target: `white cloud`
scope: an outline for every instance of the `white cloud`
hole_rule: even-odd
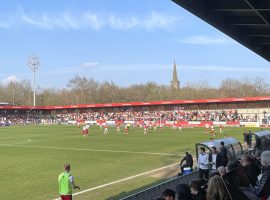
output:
[[[86,62],[80,65],[84,68],[90,68],[95,67],[99,65],[101,65],[97,62]]]
[[[158,28],[162,29],[166,29],[172,26],[175,22],[179,20],[180,19],[176,17],[171,15],[167,15],[156,12],[152,12],[150,17],[144,19],[142,23],[145,28],[148,29],[153,29],[157,27]]]
[[[218,45],[227,44],[232,42],[232,40],[226,38],[218,37],[212,37],[199,35],[197,36],[191,36],[180,40],[176,40],[182,43],[188,44],[201,45]]]
[[[2,82],[3,84],[7,84],[11,82],[16,82],[20,80],[15,76],[17,75],[12,75],[10,76],[9,76],[3,79]]]
[[[102,18],[98,17],[96,14],[86,13],[84,13],[82,18],[83,20],[84,25],[89,28],[95,30],[99,30],[103,28],[105,24],[105,23]]]
[[[175,22],[181,19],[179,18],[174,16],[156,12],[152,11],[151,13],[145,16],[140,17],[135,15],[133,16],[117,16],[113,14],[110,15],[109,20],[106,21],[112,29],[123,30],[127,30],[139,28],[140,29],[148,30],[161,29],[166,30],[170,29]]]
[[[0,21],[0,28],[5,29],[6,29],[10,28],[11,24],[10,22]]]
[[[118,15],[114,13],[107,14],[97,13],[87,11],[77,14],[65,11],[66,12],[52,13],[43,13],[39,14],[35,13],[25,13],[22,8],[20,11],[15,14],[0,14],[0,28],[10,29],[11,28],[20,28],[24,27],[51,30],[57,29],[70,30],[81,30],[88,29],[96,31],[108,28],[117,30],[126,31],[133,29],[152,30],[156,29],[169,30],[175,22],[181,18],[169,14],[153,11],[150,13],[144,15],[140,14],[132,14]]]

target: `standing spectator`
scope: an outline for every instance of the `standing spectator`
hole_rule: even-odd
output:
[[[253,187],[254,186],[255,186],[258,179],[257,180],[258,175],[262,172],[261,171],[259,167],[250,156],[246,155],[243,155],[241,159],[241,163],[245,170],[247,176],[249,180]]]
[[[252,144],[252,133],[249,129],[247,136],[247,144],[248,148],[251,148]]]
[[[193,159],[192,155],[187,152],[184,153],[186,154],[185,157],[181,160],[180,165],[180,166],[182,174],[184,173],[184,168],[188,167],[192,168],[191,169],[192,172],[193,164]],[[185,160],[185,164],[183,166],[182,164]]]
[[[212,152],[209,156],[209,160],[211,165],[211,169],[216,171],[218,168],[219,167],[221,166],[221,155],[217,152],[216,147],[212,146],[214,147],[211,147],[211,152]]]
[[[255,146],[254,147],[255,155],[258,154],[260,154],[262,151],[262,146],[260,137],[256,135],[255,138]]]
[[[198,164],[199,174],[199,178],[203,178],[205,176],[206,179],[210,178],[209,177],[209,157],[207,153],[206,155],[205,149],[204,147],[200,147],[200,151],[201,151],[198,157]]]
[[[226,167],[228,162],[227,150],[225,146],[223,141],[220,142],[221,146],[220,151],[221,159],[221,163],[220,161],[221,166],[222,166]]]
[[[74,181],[74,177],[70,174],[70,164],[66,163],[64,166],[64,172],[60,174],[58,178],[59,192],[60,196],[62,200],[72,200],[72,186],[73,188],[74,189],[80,189],[80,187],[76,185],[75,185]]]
[[[246,148],[248,148],[248,142],[247,144],[248,138],[248,134],[246,130],[245,131],[243,134],[243,138],[244,142]]]
[[[191,191],[188,185],[186,184],[180,184],[176,186],[176,191],[178,198],[178,200],[192,200],[192,196]]]
[[[260,197],[266,199],[269,197],[270,197],[270,152],[269,150],[267,151],[262,152],[261,157],[261,162],[263,169],[262,177],[261,178],[257,183],[255,189],[255,191],[258,197]]]
[[[231,200],[230,196],[227,191],[225,186],[221,177],[217,175],[216,175],[210,179],[208,185],[206,198],[208,199],[206,200]]]

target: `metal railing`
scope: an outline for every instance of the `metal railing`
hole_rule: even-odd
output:
[[[193,171],[192,173],[185,175],[179,177],[173,178],[169,180],[159,184],[143,190],[136,193],[128,196],[121,199],[119,200],[152,200],[160,196],[162,192],[166,189],[171,189],[175,190],[177,184],[184,183],[188,184],[194,179],[198,178],[198,171]]]

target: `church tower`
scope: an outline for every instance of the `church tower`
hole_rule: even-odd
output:
[[[173,78],[171,82],[171,88],[174,89],[179,89],[180,87],[180,83],[178,79],[176,66],[175,59],[174,61],[173,76]]]

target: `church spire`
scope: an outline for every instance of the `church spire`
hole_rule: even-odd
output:
[[[175,59],[174,61],[173,76],[173,78],[171,82],[171,88],[175,89],[179,89],[180,87],[180,83],[178,79],[176,66]]]

